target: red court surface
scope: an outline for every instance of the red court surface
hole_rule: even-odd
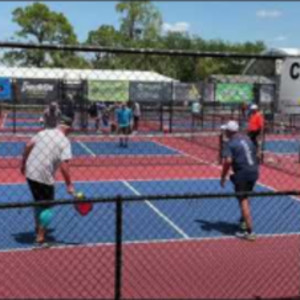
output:
[[[195,298],[200,299],[237,299],[244,298],[249,299],[291,297],[299,296],[299,250],[300,240],[298,235],[283,236],[261,237],[254,243],[242,241],[232,238],[200,240],[153,242],[125,244],[123,248],[123,287],[122,294],[123,298],[144,299],[164,299],[168,298],[185,299]],[[0,275],[0,298],[70,298],[80,299],[93,298],[114,298],[114,245],[99,245],[90,247],[54,248],[0,253],[0,261],[2,268]]]

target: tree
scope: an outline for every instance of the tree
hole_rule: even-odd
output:
[[[125,46],[126,43],[123,35],[112,26],[108,25],[102,25],[96,30],[88,32],[88,37],[85,44],[89,45],[105,47],[120,47]],[[117,63],[117,56],[111,53],[107,53],[97,52],[91,61],[95,68],[108,68],[110,69],[115,67]]]
[[[132,41],[139,38],[152,40],[158,38],[161,32],[162,24],[162,19],[161,14],[155,6],[149,1],[122,1],[116,5],[116,11],[124,15],[121,20],[120,32]]]
[[[21,28],[15,34],[16,40],[42,44],[46,43],[62,45],[74,45],[78,43],[76,35],[72,26],[63,14],[51,11],[48,6],[42,3],[35,3],[22,8],[18,8],[13,11],[13,22],[17,23]],[[4,57],[4,61],[9,64],[25,66],[48,67],[57,66],[75,67],[84,64],[82,58],[73,53],[56,52],[52,51],[36,50],[21,50],[7,53]],[[69,65],[70,61],[72,62],[72,66]]]
[[[107,25],[103,25],[98,28],[98,29],[94,31],[90,31],[88,34],[88,38],[87,39],[86,44],[92,45],[96,45],[106,47],[104,46],[118,47],[123,45],[123,40],[122,36],[113,26]]]

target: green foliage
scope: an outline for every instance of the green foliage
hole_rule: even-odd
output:
[[[165,55],[123,54],[117,54],[98,52],[92,55],[81,56],[73,52],[61,51],[20,50],[6,53],[3,60],[6,64],[13,65],[47,67],[117,69],[126,70],[151,70],[186,82],[206,79],[211,74],[240,74],[249,60],[228,58],[196,57],[177,57]],[[119,30],[110,25],[102,25],[97,29],[89,31],[85,44],[106,47],[117,47],[145,49],[171,49],[189,51],[214,52],[259,53],[266,49],[263,42],[230,43],[219,39],[215,40],[205,40],[198,36],[192,36],[187,33],[172,32],[162,33],[162,17],[160,13],[151,1],[121,1],[116,4],[116,11],[120,16],[120,26]],[[17,8],[13,13],[13,21],[18,24],[20,28],[15,34],[16,38],[28,42],[74,45],[78,44],[77,38],[72,26],[63,14],[51,11],[44,3],[35,3],[24,8]]]
[[[41,44],[46,43],[61,45],[74,45],[78,43],[73,27],[62,13],[53,12],[44,3],[35,3],[22,8],[18,8],[13,11],[13,21],[19,25],[20,29],[15,33],[16,39],[23,41],[37,43]],[[62,52],[31,50],[19,50],[6,53],[3,60],[10,65],[45,67],[77,67],[85,65],[88,66],[88,64],[83,62],[83,59],[71,53],[66,54]]]
[[[161,32],[162,22],[162,18],[160,13],[154,5],[149,1],[120,1],[116,6],[116,12],[123,14],[120,20],[121,24],[120,28],[120,32],[127,38],[134,40],[140,38],[144,39],[149,40],[157,39]]]
[[[27,6],[24,8],[18,8],[13,11],[13,21],[17,23],[21,28],[20,30],[16,32],[16,36],[34,42],[42,43],[47,42],[47,43],[66,44],[76,44],[77,39],[72,26],[63,14],[50,11],[47,5],[40,3],[34,3],[34,4]]]

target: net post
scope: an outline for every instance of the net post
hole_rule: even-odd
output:
[[[263,164],[264,162],[264,151],[266,138],[266,134],[265,125],[262,130],[261,137],[261,142],[258,147],[259,147],[260,157],[259,155],[260,161],[260,163]]]
[[[16,105],[14,105],[13,108],[13,133],[16,134]]]
[[[173,115],[174,111],[173,106],[173,101],[170,101],[169,108],[169,133],[172,133],[173,131]]]
[[[222,164],[222,160],[223,144],[223,133],[221,132],[219,136],[219,154],[218,152],[219,156],[218,159],[219,161],[220,166]]]
[[[159,109],[160,107],[160,112],[159,112],[160,114],[159,113],[160,118],[160,131],[163,132],[164,130],[163,125],[164,121],[163,114],[164,114],[163,107],[163,102],[160,102],[160,106]]]
[[[200,124],[202,131],[204,128],[204,110],[206,106],[205,104],[204,106],[204,102],[201,110],[200,113],[200,118],[201,126]]]
[[[114,299],[116,300],[120,300],[122,297],[122,292],[121,294],[122,288],[122,242],[123,220],[123,207],[121,194],[116,197],[116,213],[115,218],[116,216],[115,239],[116,244],[115,247],[115,295]]]
[[[13,80],[13,133],[16,134],[16,110],[17,100],[16,93],[17,95],[16,91],[17,87],[16,84],[17,86],[16,80]]]

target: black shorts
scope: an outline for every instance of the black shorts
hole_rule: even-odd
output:
[[[119,134],[129,135],[131,130],[130,127],[131,126],[126,126],[124,127],[119,127]]]
[[[260,135],[261,131],[262,130],[258,130],[256,131],[252,131],[248,132],[248,135],[251,140],[255,146],[256,147],[258,147],[258,136]]]
[[[54,185],[49,185],[41,183],[31,180],[27,178],[27,181],[34,199],[34,201],[38,202],[39,201],[53,201],[54,199],[55,192]],[[52,206],[50,205],[46,205],[42,207],[45,208],[49,208]]]
[[[252,192],[256,183],[256,180],[236,180],[234,176],[229,177],[234,185],[236,194],[237,193],[241,193],[241,195],[237,197],[239,201],[243,200],[243,199],[247,198],[246,194],[243,194],[243,192],[245,193]]]

